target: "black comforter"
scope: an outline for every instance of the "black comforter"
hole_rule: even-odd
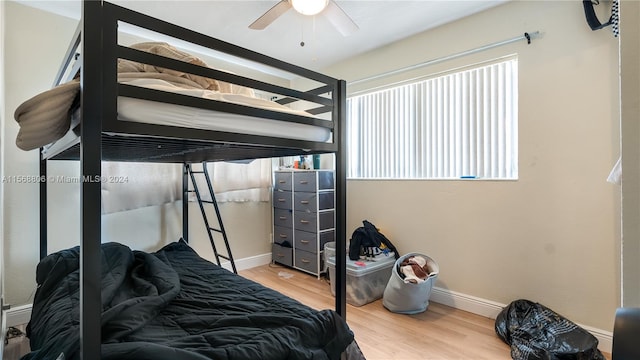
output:
[[[136,251],[117,243],[102,244],[102,359],[164,360],[247,359],[338,359],[341,353],[353,340],[353,335],[341,317],[331,310],[316,311],[273,290],[234,274],[201,258],[185,243],[181,241],[166,246],[154,254]],[[22,359],[55,359],[63,352],[66,360],[79,358],[79,249],[77,247],[49,255],[38,264],[36,277],[39,286],[34,301],[31,320],[27,329],[33,351]]]

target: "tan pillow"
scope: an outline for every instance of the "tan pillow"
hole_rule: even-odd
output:
[[[23,150],[32,150],[53,142],[64,136],[70,127],[70,118],[69,114],[70,108],[76,97],[79,93],[80,86],[78,81],[71,81],[48,90],[37,95],[22,103],[15,111],[14,116],[20,127],[16,140],[16,145]]]

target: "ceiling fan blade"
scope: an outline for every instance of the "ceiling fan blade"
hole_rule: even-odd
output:
[[[260,30],[264,29],[279,17],[291,8],[291,3],[287,0],[282,0],[275,5],[261,16],[250,25],[249,26],[250,29]]]
[[[328,19],[337,29],[343,36],[349,36],[360,28],[358,26],[347,14],[334,0],[330,0],[327,7],[324,11]]]

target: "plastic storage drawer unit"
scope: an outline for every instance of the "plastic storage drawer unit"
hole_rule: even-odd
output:
[[[356,306],[361,306],[381,298],[391,275],[392,269],[395,263],[395,257],[391,255],[384,257],[380,257],[375,261],[370,261],[360,260],[354,261],[347,258],[347,262],[346,297],[347,303]],[[328,257],[327,262],[332,295],[335,295],[335,257]]]

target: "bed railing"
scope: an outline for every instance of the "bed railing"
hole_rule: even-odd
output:
[[[341,81],[317,72],[294,65],[199,33],[119,6],[104,2],[101,8],[102,17],[98,20],[91,20],[92,24],[99,22],[102,29],[101,41],[90,41],[82,45],[84,50],[79,49],[83,35],[79,26],[70,44],[62,65],[56,77],[56,84],[68,81],[80,71],[86,52],[99,53],[102,60],[103,113],[104,113],[102,128],[103,133],[135,135],[152,137],[252,144],[259,144],[267,146],[312,150],[308,153],[335,152],[337,148],[340,112],[337,105],[340,100],[339,92]],[[333,134],[328,142],[317,142],[276,137],[261,136],[143,123],[133,123],[117,118],[117,96],[130,97],[229,113],[310,125],[327,128]],[[183,72],[277,95],[279,104],[299,103],[311,115],[327,114],[323,119],[287,113],[155,90],[117,83],[117,62],[119,58]],[[121,22],[159,34],[162,37],[168,37],[240,59],[253,62],[297,76],[307,83],[317,84],[311,89],[302,91],[240,75],[192,64],[123,46],[118,43],[118,28]]]

